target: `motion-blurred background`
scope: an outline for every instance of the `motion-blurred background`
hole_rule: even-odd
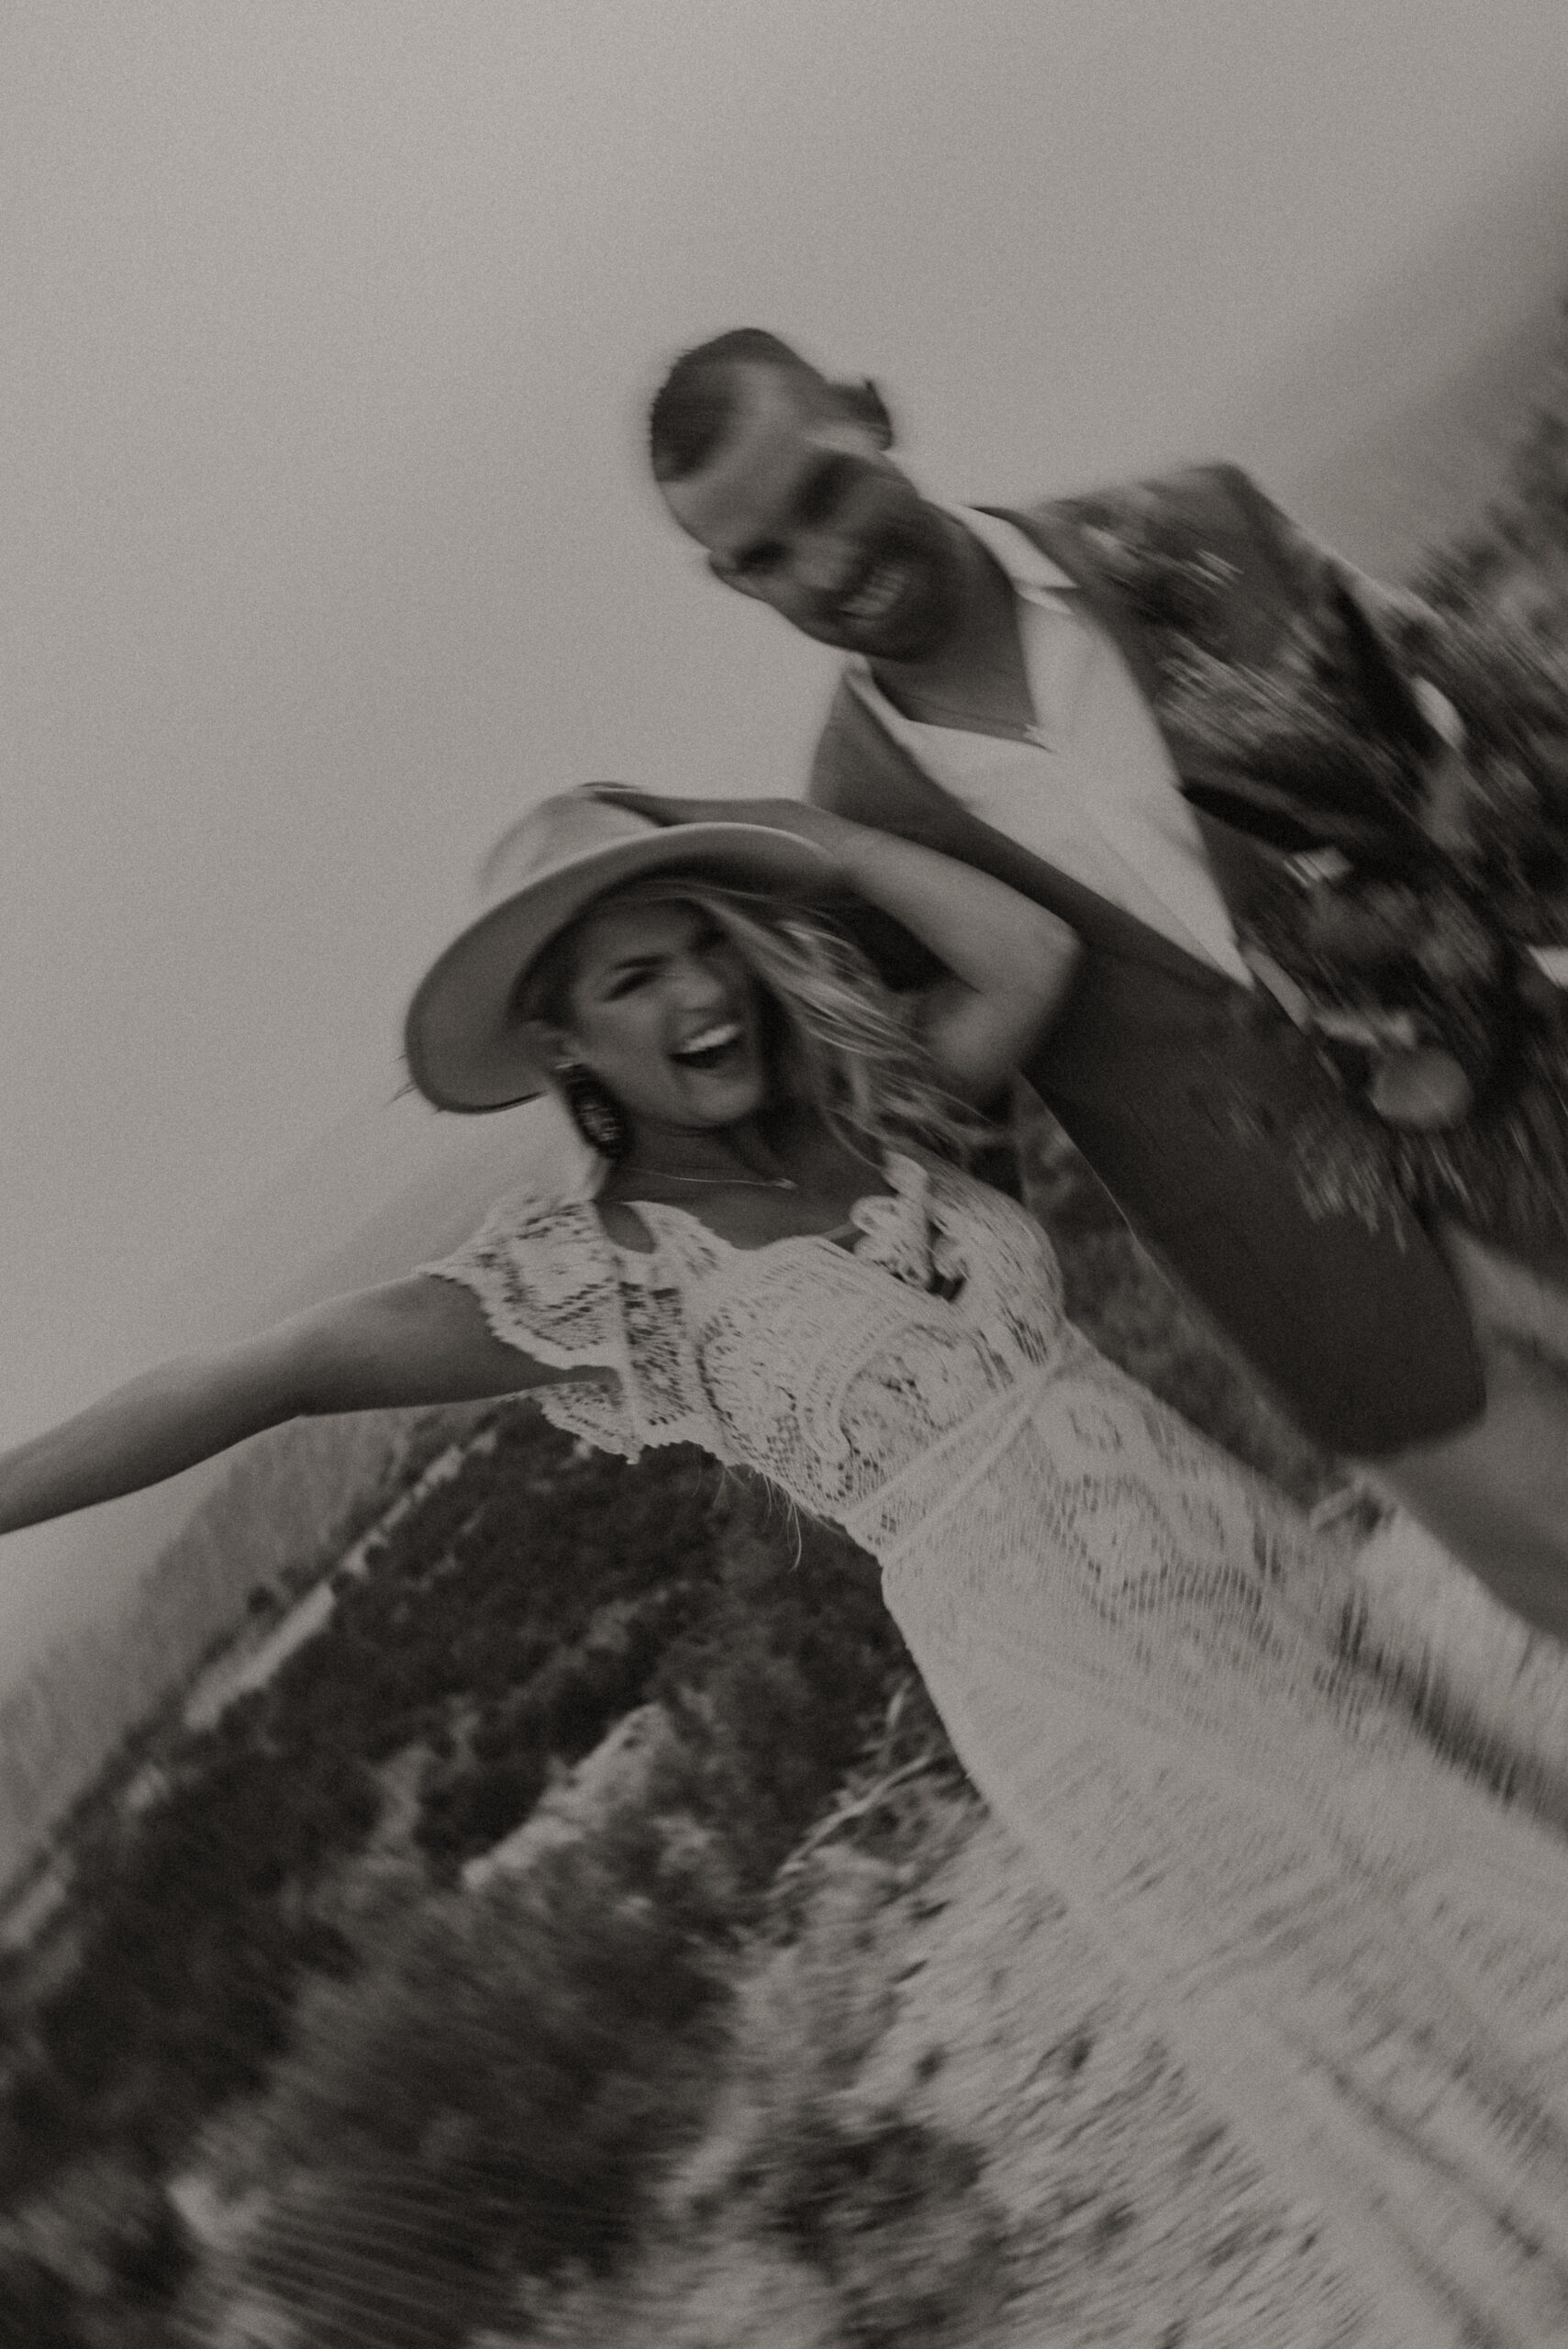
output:
[[[888,392],[912,467],[941,493],[997,497],[1066,488],[1181,455],[1231,455],[1352,558],[1393,576],[1486,518],[1522,435],[1550,473],[1560,295],[1568,284],[1567,17],[1554,0],[16,0],[0,21],[0,184],[4,184],[6,854],[0,868],[1,1445],[20,1439],[156,1355],[437,1252],[467,1228],[541,1127],[531,1111],[461,1126],[399,1095],[398,1013],[423,963],[462,917],[482,849],[531,797],[597,775],[711,792],[796,790],[831,660],[707,581],[656,508],[641,467],[641,406],[672,352],[729,324],[763,323]],[[39,2243],[107,2240],[183,2273],[137,2195],[90,2184],[103,2110],[159,2111],[155,1965],[106,2074],[99,1987],[32,2073],[26,2034],[92,1942],[58,1923],[73,1882],[133,1942],[144,1887],[180,1878],[179,1834],[259,1835],[257,1752],[293,1755],[305,1846],[266,1847],[278,1883],[213,1926],[211,1968],[288,1905],[304,1938],[258,1956],[254,2009],[193,2006],[181,2023],[215,2035],[209,2083],[126,2158],[144,2187],[235,2089],[234,2044],[290,2045],[293,1990],[353,1946],[366,1850],[443,1887],[620,1720],[703,1677],[754,1621],[761,1681],[730,1688],[733,1720],[787,1720],[824,1663],[757,1560],[773,1536],[724,1516],[701,1484],[639,1501],[553,1453],[531,1418],[453,1471],[478,1516],[549,1487],[550,1558],[594,1560],[583,1620],[547,1598],[487,1695],[435,1581],[454,1531],[438,1486],[392,1528],[394,1581],[343,1573],[354,1545],[468,1430],[403,1420],[314,1431],[0,1551],[0,1866],[25,1992],[0,2068],[65,2127]],[[754,1883],[711,1908],[726,1933],[835,1792],[901,1668],[851,1607],[854,1662],[811,1718],[819,1760],[767,1821],[743,1804]],[[1095,1239],[1079,1277],[1129,1356],[1237,1433],[1224,1375]],[[172,1757],[222,1719],[247,1757],[232,1816],[208,1790],[113,1909],[129,1819],[162,1816]],[[317,2019],[278,2111],[202,2191],[270,2192],[321,2116],[298,2102]],[[393,1638],[396,1574],[425,1597],[406,1685],[382,1686],[350,1763],[319,1741]],[[653,1516],[677,1527],[686,1613],[645,1622],[610,1568]],[[678,1809],[713,1831],[738,1762],[680,1749]],[[475,1623],[509,1621],[500,1531],[470,1555]],[[78,2276],[60,2341],[130,2340],[123,2292],[93,2314]],[[551,1641],[578,1678],[517,1704]],[[940,2146],[909,2154],[941,2203],[958,2191]],[[984,2213],[953,2273],[973,2282],[996,2251]],[[59,2085],[69,2049],[92,2085],[72,2121]],[[339,1575],[338,1629],[296,1613]],[[584,1915],[630,1882],[603,1855]],[[927,1750],[905,1716],[882,1776]],[[85,1789],[66,1866],[50,1834]],[[324,1909],[300,1887],[351,1855]],[[292,1683],[268,1639],[301,1642]]]

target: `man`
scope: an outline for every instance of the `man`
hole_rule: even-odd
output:
[[[1236,923],[1275,874],[1265,790],[1205,680],[1258,679],[1284,707],[1300,683],[1359,663],[1370,723],[1417,730],[1440,756],[1452,712],[1401,669],[1391,625],[1406,604],[1311,543],[1235,467],[1199,466],[1149,483],[1007,513],[945,509],[925,498],[892,456],[893,428],[874,385],[832,383],[774,336],[740,328],[677,361],[651,412],[651,461],[666,506],[719,579],[849,657],[815,758],[809,794],[822,804],[981,864],[1069,920],[1087,950],[1070,1005],[1025,1073],[1140,1233],[1322,1445],[1365,1464],[1521,1614],[1568,1633],[1568,1373],[1542,1352],[1568,1353],[1568,1297],[1523,1265],[1448,1231],[1433,1236],[1391,1200],[1306,1201],[1283,1137],[1349,1114],[1318,1051],[1289,1016],[1289,985],[1240,952]]]

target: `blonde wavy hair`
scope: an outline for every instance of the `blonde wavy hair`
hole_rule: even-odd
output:
[[[785,1099],[808,1104],[846,1147],[875,1162],[884,1149],[911,1145],[962,1162],[993,1136],[991,1125],[947,1088],[918,1029],[912,1003],[889,988],[862,949],[828,917],[771,895],[674,874],[654,875],[606,894],[545,948],[519,978],[514,1002],[518,1018],[562,1021],[572,979],[574,940],[585,921],[609,904],[684,904],[706,915],[728,938],[759,986],[773,1018],[764,1023],[773,1087]]]

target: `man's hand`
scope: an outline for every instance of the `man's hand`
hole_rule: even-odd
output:
[[[677,796],[650,792],[629,785],[592,785],[588,796],[642,816],[655,823],[667,827],[706,822],[740,823],[788,833],[839,855],[851,837],[862,829],[841,817],[802,801],[786,798],[709,798]]]

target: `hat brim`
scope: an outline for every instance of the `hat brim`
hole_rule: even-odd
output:
[[[547,945],[599,897],[646,873],[673,868],[802,896],[830,895],[838,870],[828,850],[798,835],[748,823],[701,822],[669,827],[584,854],[489,909],[446,948],[415,993],[405,1024],[405,1057],[415,1085],[437,1108],[458,1113],[480,1113],[517,1106],[546,1090],[546,1076],[531,1057],[514,1008],[518,980]]]

